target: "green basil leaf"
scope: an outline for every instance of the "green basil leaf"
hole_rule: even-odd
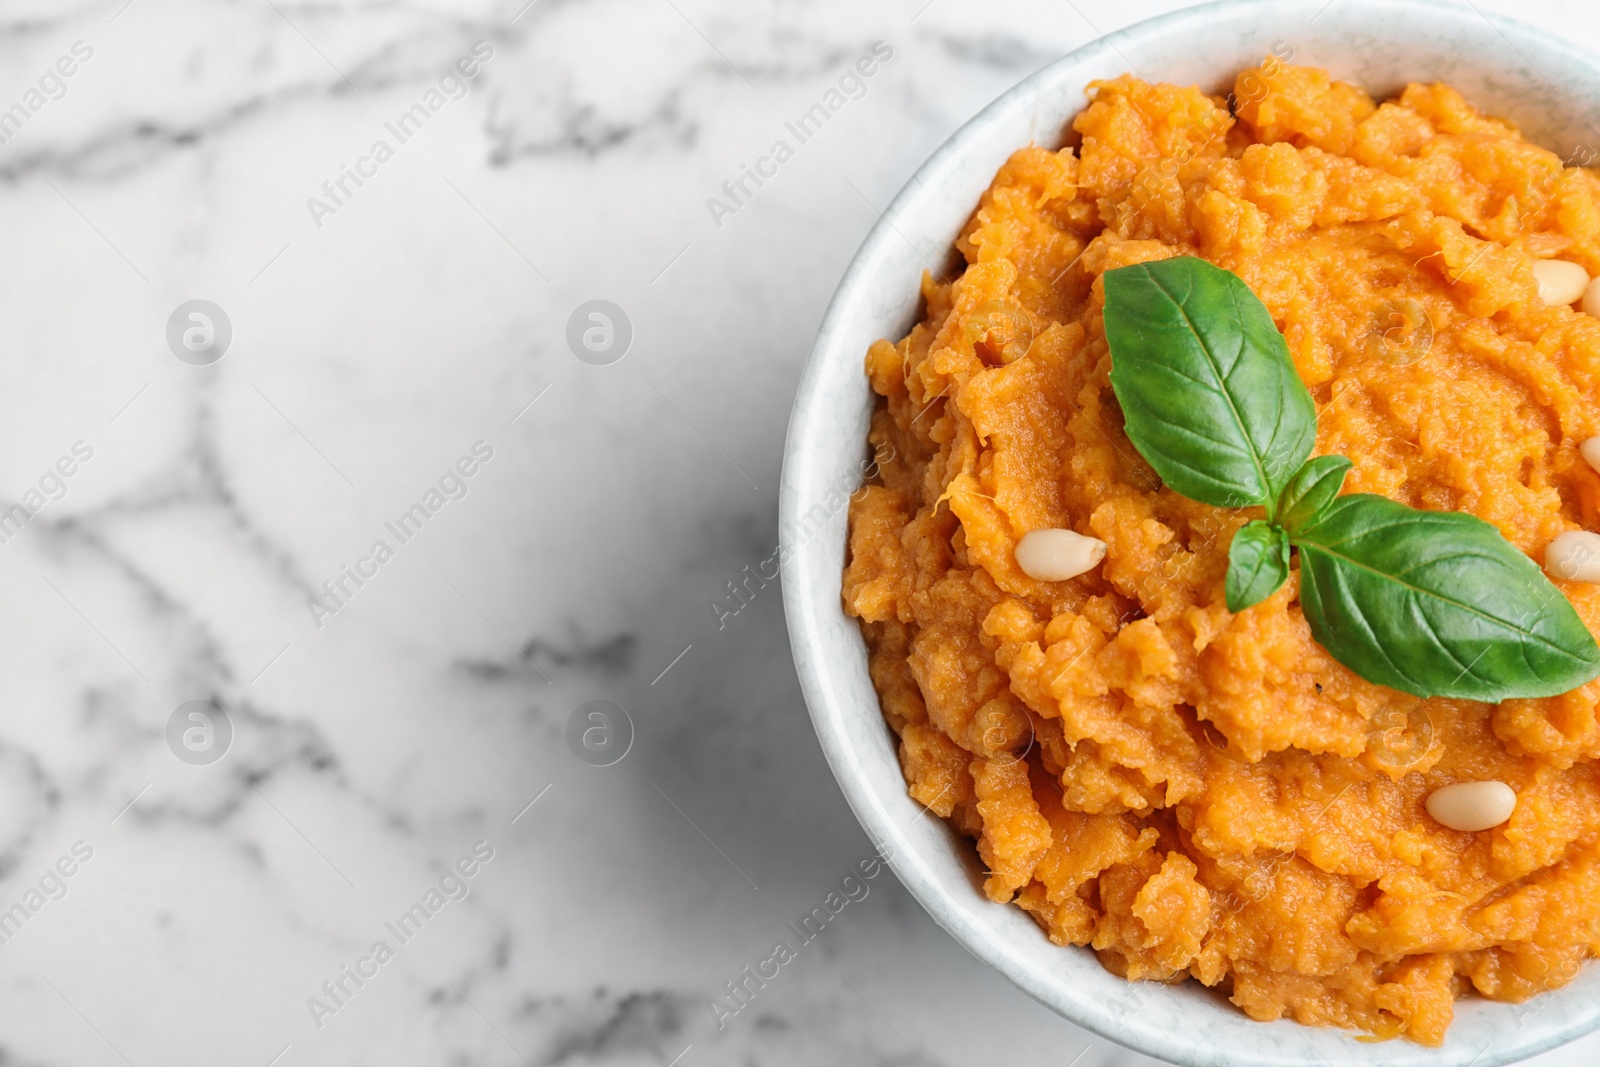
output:
[[[1440,696],[1494,702],[1516,697],[1547,697],[1569,691],[1600,674],[1600,648],[1573,608],[1530,559],[1505,540],[1493,526],[1465,513],[1418,511],[1377,495],[1353,494],[1335,498],[1319,516],[1290,534],[1300,558],[1300,603],[1314,637],[1333,656],[1367,680],[1424,697]]]
[[[1124,412],[1126,435],[1168,486],[1186,497],[1220,507],[1265,506],[1271,520],[1284,483],[1303,465],[1315,441],[1315,405],[1289,358],[1287,346],[1266,308],[1238,276],[1192,256],[1115,268],[1102,275],[1105,295],[1104,324],[1112,358],[1111,383]]]
[[[1341,455],[1328,455],[1312,458],[1291,478],[1282,495],[1279,508],[1279,520],[1284,527],[1292,531],[1312,520],[1337,497],[1346,475],[1352,466],[1350,460]]]
[[[1239,612],[1264,600],[1283,584],[1289,574],[1289,545],[1285,531],[1279,526],[1256,520],[1239,529],[1231,542],[1225,588],[1227,608],[1232,612]]]

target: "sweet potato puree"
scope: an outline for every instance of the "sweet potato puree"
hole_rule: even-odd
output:
[[[1458,995],[1521,1002],[1569,981],[1600,946],[1600,681],[1555,698],[1481,703],[1411,697],[1361,680],[1314,643],[1297,601],[1297,577],[1260,605],[1233,615],[1223,605],[1229,538],[1261,509],[1229,511],[1190,501],[1163,487],[1123,433],[1102,324],[1102,272],[1122,264],[1193,254],[1238,273],[1268,306],[1318,407],[1317,451],[1354,460],[1345,490],[1479,515],[1536,560],[1559,532],[1600,526],[1600,479],[1576,447],[1600,431],[1600,319],[1539,299],[1531,264],[1558,256],[1600,275],[1600,180],[1480,113],[1448,86],[1415,84],[1386,104],[1313,68],[1268,64],[1240,76],[1234,101],[1127,77],[1095,84],[1066,149],[1022,148],[1001,168],[957,243],[967,265],[954,281],[923,276],[926,316],[900,343],[874,342],[865,363],[878,402],[868,440],[891,459],[852,504],[844,602],[866,631],[872,674],[914,798],[976,840],[990,898],[1024,907],[1058,945],[1089,945],[1106,968],[1131,980],[1200,980],[1261,1021],[1281,1017],[1440,1044]],[[1510,822],[1478,834],[1447,830],[1424,811],[1429,792],[1456,781],[1503,780],[1519,794]],[[1072,581],[1036,582],[1013,559],[1024,533],[1060,526],[1107,542],[1104,563]],[[1600,589],[1557,580],[1591,630],[1600,632]]]

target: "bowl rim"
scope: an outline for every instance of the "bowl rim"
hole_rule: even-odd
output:
[[[991,124],[1062,80],[1070,71],[1122,51],[1153,34],[1169,37],[1218,18],[1274,6],[1274,0],[1216,0],[1147,18],[1073,49],[1006,90],[956,129],[914,172],[873,224],[845,270],[824,314],[800,378],[784,445],[779,495],[780,571],[785,615],[799,681],[820,745],[852,811],[914,898],[959,944],[1051,1010],[1098,1035],[1136,1051],[1180,1064],[1233,1064],[1266,1067],[1294,1063],[1336,1063],[1325,1058],[1290,1060],[1239,1047],[1202,1049],[1205,1037],[1193,1039],[1181,1033],[1137,1033],[1114,1027],[1106,1006],[1058,987],[969,922],[868,781],[853,743],[838,717],[837,664],[823,651],[815,603],[801,592],[810,577],[808,539],[795,536],[804,503],[802,473],[815,460],[810,448],[820,407],[816,403],[828,363],[846,353],[858,361],[866,346],[840,348],[846,318],[864,283],[871,280],[887,245],[908,240],[901,229],[920,206],[917,195],[940,180],[985,134]],[[1353,9],[1484,21],[1557,91],[1563,91],[1518,47],[1517,39],[1577,64],[1595,67],[1600,58],[1541,27],[1480,10],[1475,4],[1423,0],[1329,0]],[[1469,1060],[1478,1067],[1509,1063],[1565,1044],[1600,1028],[1600,1007],[1586,1014],[1482,1057],[1487,1048]],[[1452,1067],[1469,1063],[1466,1056],[1404,1043],[1406,1067]],[[870,710],[888,732],[876,700]],[[1327,1033],[1325,1028],[1304,1027],[1308,1032]],[[1335,1031],[1356,1041],[1355,1032]],[[1284,1025],[1251,1023],[1252,1028]]]

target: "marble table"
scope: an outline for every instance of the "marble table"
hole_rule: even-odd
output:
[[[1167,6],[904,0],[751,4],[728,0],[16,0],[0,22],[0,310],[0,597],[0,1062],[32,1065],[847,1064],[1137,1064],[1145,1061],[1056,1018],[969,957],[886,874],[729,1018],[707,1006],[871,852],[819,754],[792,675],[777,584],[744,581],[774,550],[780,448],[794,381],[831,288],[879,210],[926,154],[996,93],[1068,49]],[[1600,26],[1579,3],[1483,1],[1600,46]],[[824,126],[802,117],[867,56],[875,60]],[[1600,1037],[1535,1061],[1553,1067],[1600,1059]]]

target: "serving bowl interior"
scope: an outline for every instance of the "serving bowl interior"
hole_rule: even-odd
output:
[[[873,339],[904,337],[918,313],[918,282],[924,268],[948,262],[953,241],[1002,162],[1029,142],[1058,147],[1090,81],[1130,72],[1148,79],[1226,92],[1237,72],[1273,54],[1297,64],[1320,65],[1383,100],[1413,81],[1450,82],[1483,110],[1516,123],[1531,139],[1567,158],[1600,138],[1586,117],[1600,111],[1600,61],[1540,30],[1449,4],[1411,0],[1335,0],[1327,6],[1303,2],[1225,0],[1145,21],[1069,54],[1005,93],[951,137],[914,175],[869,234],[843,278],[822,323],[799,387],[785,448],[780,504],[782,589],[798,676],[823,750],[854,812],[905,884],[936,921],[968,949],[1057,1013],[1111,1040],[1172,1063],[1202,1067],[1261,1065],[1343,1067],[1377,1062],[1408,1067],[1496,1067],[1569,1041],[1600,1026],[1600,966],[1588,966],[1575,982],[1520,1006],[1464,999],[1443,1048],[1429,1049],[1400,1039],[1379,1047],[1345,1032],[1284,1022],[1257,1023],[1194,981],[1175,986],[1125,982],[1105,971],[1087,949],[1055,947],[1020,909],[985,900],[973,846],[911,800],[867,670],[866,648],[857,623],[842,610],[840,582],[845,559],[849,495],[862,483],[872,399],[863,370],[864,353]]]

